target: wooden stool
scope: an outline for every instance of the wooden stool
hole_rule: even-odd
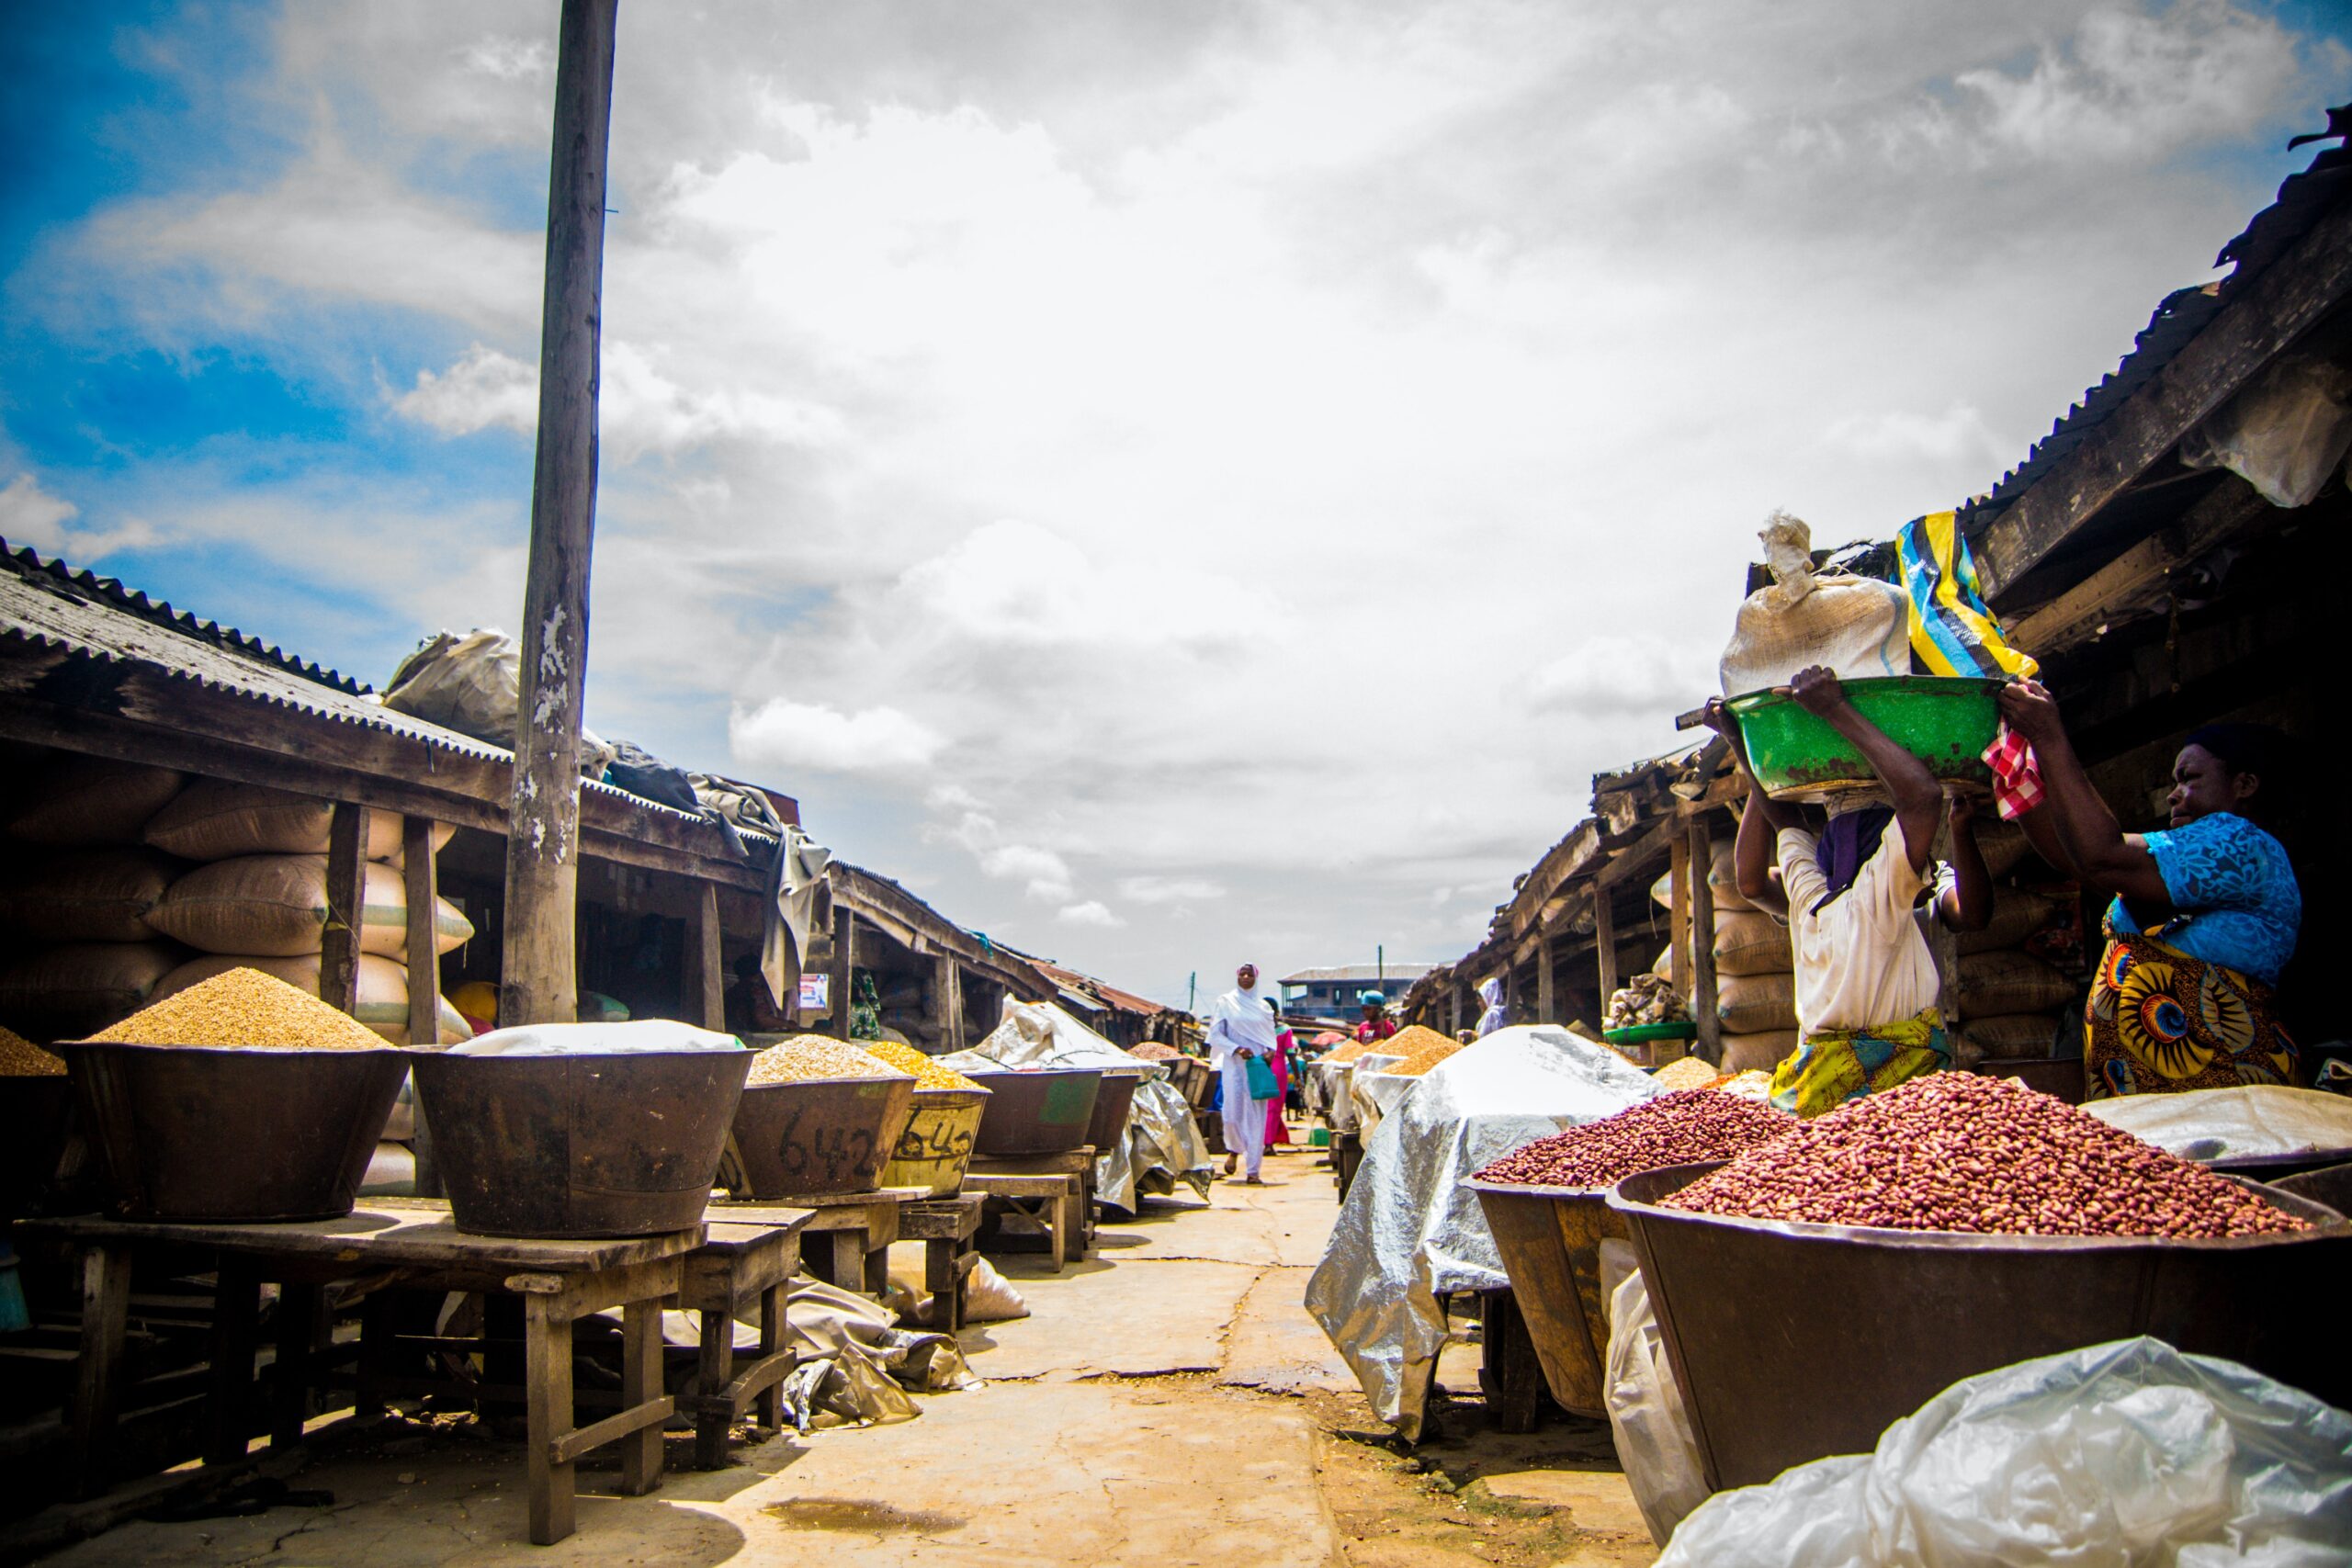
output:
[[[975,1156],[967,1169],[965,1186],[969,1190],[988,1190],[973,1179],[1023,1178],[1063,1176],[1076,1179],[1080,1185],[1068,1230],[1056,1226],[1047,1237],[1046,1224],[1051,1205],[1039,1193],[999,1194],[1004,1201],[990,1205],[991,1213],[1000,1219],[1020,1215],[1012,1235],[1059,1239],[1058,1257],[1083,1257],[1092,1249],[1095,1221],[1095,1152],[1090,1145],[1057,1153]],[[1021,1207],[1023,1201],[1038,1204],[1035,1209]]]
[[[771,1209],[730,1212],[727,1219],[707,1224],[704,1244],[684,1259],[680,1307],[701,1314],[697,1396],[692,1404],[695,1425],[695,1468],[707,1471],[723,1466],[730,1425],[756,1400],[761,1426],[778,1427],[777,1384],[797,1367],[797,1354],[786,1345],[783,1291],[800,1265],[799,1235],[809,1217],[809,1210]],[[734,1371],[736,1312],[749,1300],[758,1303],[760,1335],[755,1359],[739,1374]]]
[[[933,1299],[927,1326],[951,1334],[963,1328],[968,1277],[979,1259],[976,1240],[987,1201],[978,1192],[910,1202],[901,1211],[901,1238],[923,1242],[925,1252],[925,1287]]]
[[[1076,1212],[1084,1196],[1080,1179],[1067,1173],[969,1175],[965,1179],[967,1190],[991,1203],[1001,1228],[1001,1235],[1045,1238],[1053,1271],[1061,1272],[1071,1243],[1078,1240],[1082,1257],[1084,1242],[1077,1235]]]
[[[803,1266],[810,1276],[837,1287],[879,1298],[888,1291],[888,1247],[899,1238],[901,1205],[928,1195],[923,1188],[901,1187],[852,1194],[797,1194],[742,1202],[715,1200],[707,1213],[710,1222],[729,1221],[739,1212],[774,1213],[785,1210],[810,1210],[810,1217],[799,1235]]]

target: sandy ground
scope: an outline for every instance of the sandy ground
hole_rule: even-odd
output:
[[[796,1562],[814,1551],[844,1568],[871,1564],[1136,1564],[1267,1568],[1324,1563],[1384,1568],[1650,1563],[1656,1556],[1613,1460],[1605,1426],[1562,1417],[1522,1438],[1488,1431],[1476,1395],[1475,1348],[1449,1352],[1444,1436],[1408,1454],[1392,1442],[1299,1303],[1336,1213],[1329,1172],[1304,1152],[1268,1159],[1269,1187],[1219,1183],[1206,1208],[1154,1207],[1138,1222],[1102,1228],[1099,1255],[1053,1276],[1028,1256],[997,1259],[1032,1304],[1032,1317],[968,1329],[964,1341],[985,1389],[923,1397],[921,1419],[888,1427],[789,1435],[734,1450],[740,1463],[714,1473],[673,1469],[650,1497],[613,1495],[611,1470],[582,1464],[577,1534],[550,1549],[526,1545],[518,1444],[472,1425],[370,1435],[320,1446],[288,1484],[333,1493],[333,1504],[185,1524],[132,1523],[45,1560],[73,1568],[129,1568],[155,1562],[407,1568],[413,1564],[747,1564]],[[689,1459],[690,1441],[673,1436],[671,1464]]]

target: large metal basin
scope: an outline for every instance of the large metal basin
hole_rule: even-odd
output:
[[[2316,1222],[2315,1229],[2291,1236],[2202,1241],[1977,1235],[1719,1218],[1657,1207],[1656,1201],[1717,1167],[1717,1162],[1640,1173],[1610,1190],[1608,1205],[1626,1221],[1713,1490],[1762,1483],[1794,1465],[1828,1456],[1871,1452],[1884,1428],[1960,1379],[2030,1359],[2145,1334],[2183,1350],[2233,1359],[2340,1407],[2352,1401],[2352,1367],[2311,1334],[2309,1321],[2278,1303],[2324,1300],[2352,1270],[2352,1222],[2320,1204],[2253,1182],[2241,1183],[2279,1209]]]
[[[1604,1190],[1526,1186],[1466,1179],[1463,1184],[1477,1193],[1554,1400],[1570,1412],[1598,1419],[1608,1418],[1604,1393],[1609,1321],[1599,1256],[1602,1240],[1628,1238],[1623,1219],[1609,1210]]]
[[[660,1234],[691,1228],[702,1218],[753,1053],[729,1050],[532,1056],[465,1056],[430,1049],[406,1050],[455,1224],[462,1231],[503,1236],[582,1238]]]
[[[1137,1088],[1149,1074],[1125,1071],[1104,1071],[1083,1141],[1100,1152],[1114,1148],[1124,1148],[1130,1112]]]
[[[407,1065],[398,1050],[337,1050],[64,1043],[55,1048],[65,1058],[85,1129],[103,1166],[113,1211],[124,1218],[184,1222],[251,1223],[337,1218],[350,1213],[371,1156],[400,1089]]]
[[[1086,1145],[1104,1074],[1098,1069],[1053,1069],[1032,1072],[967,1073],[991,1092],[987,1113],[978,1129],[973,1153],[989,1156],[1066,1152]]]
[[[959,1191],[992,1097],[988,1089],[916,1089],[911,1096],[912,1110],[880,1175],[885,1187],[920,1187],[933,1196],[951,1196]]]
[[[1902,747],[1922,760],[1939,781],[1989,787],[1991,775],[1981,755],[1994,739],[1999,723],[1996,698],[2003,681],[1966,677],[1897,676],[1858,678],[1841,682],[1857,710]],[[1732,697],[1725,705],[1739,723],[1750,763],[1768,793],[1777,799],[1825,801],[1859,790],[1883,787],[1860,753],[1826,721],[1805,710],[1783,691],[1770,689]]]
[[[746,1086],[734,1113],[731,1136],[746,1186],[736,1195],[759,1200],[873,1191],[911,1112],[914,1079],[901,1075],[885,1077],[826,1079]]]
[[[2272,1179],[2273,1184],[2281,1190],[2321,1204],[2352,1217],[2352,1162]]]

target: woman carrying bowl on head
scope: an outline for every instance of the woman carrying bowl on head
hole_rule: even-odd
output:
[[[1961,931],[1980,930],[1990,917],[1990,878],[1973,833],[1973,803],[1962,795],[1951,804],[1953,868],[1949,886],[1939,877],[1929,852],[1946,807],[1942,787],[1926,764],[1857,711],[1834,672],[1816,665],[1797,672],[1789,692],[1796,703],[1831,726],[1863,756],[1878,783],[1863,802],[1818,820],[1804,808],[1771,798],[1751,770],[1738,724],[1719,699],[1708,703],[1704,720],[1728,739],[1748,793],[1734,852],[1742,897],[1790,926],[1800,1044],[1775,1070],[1769,1098],[1779,1108],[1806,1118],[1951,1065],[1950,1043],[1937,1006],[1939,978],[1921,919],[1928,914]]]
[[[2086,1098],[2256,1084],[2301,1084],[2305,1073],[2299,1051],[2276,1017],[2272,992],[2295,947],[2302,912],[2299,886],[2284,846],[2254,819],[2278,801],[2286,737],[2264,725],[2217,724],[2192,730],[2175,759],[2166,830],[2125,834],[2075,753],[2053,699],[2040,683],[2025,680],[2003,689],[2000,711],[2010,728],[2032,745],[2046,800],[2020,819],[2037,851],[2089,886],[2112,896],[2105,915],[2106,942],[2086,1011]]]

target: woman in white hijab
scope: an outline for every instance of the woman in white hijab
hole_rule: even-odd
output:
[[[1248,1067],[1252,1057],[1267,1057],[1277,1047],[1279,1028],[1270,1003],[1257,990],[1258,973],[1254,964],[1244,963],[1237,972],[1237,987],[1216,1001],[1206,1041],[1211,1066],[1219,1073],[1222,1088],[1221,1127],[1229,1152],[1225,1173],[1232,1176],[1238,1163],[1244,1167],[1244,1184],[1263,1184],[1261,1171],[1266,1135],[1264,1103],[1252,1096]]]
[[[1476,1027],[1476,1037],[1480,1038],[1506,1026],[1508,1022],[1508,1009],[1503,998],[1503,983],[1499,977],[1491,977],[1481,984],[1480,997],[1487,1005]]]

